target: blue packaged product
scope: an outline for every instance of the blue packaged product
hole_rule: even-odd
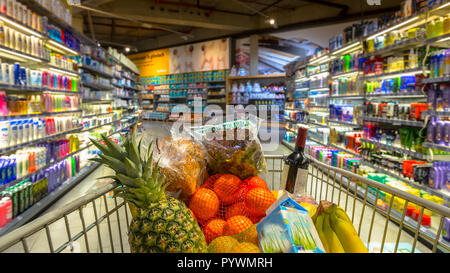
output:
[[[14,63],[14,84],[16,85],[20,85],[20,65],[18,63]]]
[[[26,70],[25,68],[20,68],[20,83],[22,86],[26,86],[27,85],[27,81]]]
[[[6,180],[5,161],[6,163],[5,159],[0,159],[0,185],[6,184],[7,183]]]

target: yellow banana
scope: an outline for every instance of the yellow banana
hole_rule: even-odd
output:
[[[337,206],[334,212],[338,218],[345,220],[351,223],[352,222],[350,218],[349,218],[347,214],[342,208]]]
[[[338,237],[334,231],[332,229],[330,225],[330,215],[326,214],[324,219],[323,226],[323,231],[327,241],[329,249],[329,252],[327,251],[329,253],[345,253],[345,251]]]
[[[323,231],[323,227],[324,219],[325,214],[320,214],[322,215],[318,215],[315,224],[315,226],[318,234],[323,246],[324,246],[325,252],[327,252],[327,254],[329,250],[327,241],[325,235]]]
[[[344,220],[336,216],[336,214],[332,214],[330,218],[331,227],[332,227],[340,241],[346,253],[368,253],[368,251],[361,239],[359,237],[352,223]]]

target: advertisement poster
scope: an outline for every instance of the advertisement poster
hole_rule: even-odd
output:
[[[130,55],[127,57],[134,62],[139,69],[141,77],[156,76],[165,75],[169,74],[169,49],[163,49],[151,51]]]
[[[160,76],[170,74],[197,72],[216,70],[224,70],[230,68],[230,38],[216,40],[210,41],[186,45],[165,49],[151,51],[130,55],[127,57],[136,64],[140,71],[140,77]]]
[[[229,69],[229,56],[230,52],[229,45],[229,40],[228,38],[222,39],[181,46],[172,48],[169,49],[169,68],[170,74],[184,73],[205,71]]]

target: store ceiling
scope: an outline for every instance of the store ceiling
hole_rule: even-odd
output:
[[[353,21],[363,18],[371,17],[399,10],[401,0],[382,0],[380,6],[369,6],[366,0],[237,0],[153,0],[149,1],[137,0],[81,0],[81,7],[75,5],[73,9],[75,25],[87,35],[99,41],[103,44],[122,48],[129,45],[139,51],[168,47],[193,42],[228,36],[239,37],[245,37],[254,34],[264,34],[290,31],[335,23]],[[276,29],[268,23],[268,18],[274,18],[278,24]],[[327,33],[322,36],[330,37]]]

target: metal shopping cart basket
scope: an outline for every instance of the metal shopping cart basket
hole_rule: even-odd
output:
[[[330,166],[311,158],[308,177],[307,190],[309,195],[317,200],[327,200],[337,204],[346,210],[361,238],[371,252],[449,252],[450,242],[443,239],[442,232],[445,219],[450,217],[450,209],[383,184],[341,169]],[[112,183],[57,209],[56,209],[5,235],[0,238],[0,252],[98,252],[105,253],[129,252],[128,239],[128,225],[132,218],[127,204],[121,198],[113,198],[111,192],[117,185]],[[276,189],[280,187],[281,174],[283,165],[282,156],[266,156],[268,171],[265,178],[271,189]],[[416,220],[406,214],[408,205],[414,205],[420,212]],[[431,215],[431,227],[421,225],[424,214]]]

